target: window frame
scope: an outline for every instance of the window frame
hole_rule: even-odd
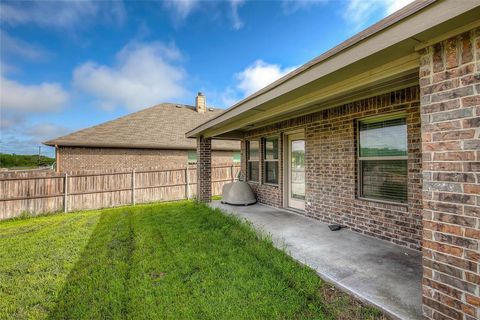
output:
[[[280,136],[278,135],[271,135],[273,136],[269,136],[262,138],[262,153],[263,157],[262,162],[262,178],[263,184],[268,185],[275,186],[279,186],[280,182],[280,165],[281,149],[281,145]],[[266,143],[267,139],[275,139],[278,141],[277,158],[277,159],[272,160],[268,160],[266,156]],[[277,164],[277,181],[276,183],[266,182],[266,176],[267,172],[266,167],[266,162],[276,162]]]
[[[250,139],[252,140],[247,140],[246,147],[246,154],[247,152],[246,161],[246,171],[247,169],[246,176],[246,180],[249,182],[260,183],[261,177],[261,164],[260,166],[261,160],[261,139]],[[258,163],[258,180],[251,180],[249,174],[250,170],[249,169],[250,163],[252,163],[254,162]],[[258,142],[258,159],[253,159],[253,161],[250,157],[250,145],[252,141]]]
[[[198,161],[197,157],[197,153],[196,151],[188,150],[187,153],[187,164],[197,164]],[[193,160],[191,159],[191,155],[193,155],[194,153],[194,157],[195,159]]]
[[[361,118],[356,120],[356,145],[357,187],[357,191],[356,193],[357,199],[388,204],[400,206],[408,206],[408,153],[408,124],[407,117],[405,112],[397,112],[393,113],[390,113]],[[362,184],[363,180],[362,169],[362,161],[370,161],[387,161],[398,160],[407,161],[407,194],[405,202],[385,199],[367,197],[362,195]],[[393,156],[361,157],[360,154],[360,126],[361,122],[369,120],[385,121],[387,117],[390,120],[405,118],[406,132],[405,137],[407,150],[407,154],[403,156]]]
[[[241,163],[241,152],[239,151],[237,152],[233,152],[232,158],[232,162],[233,164],[237,164]],[[235,157],[238,156],[238,159]]]

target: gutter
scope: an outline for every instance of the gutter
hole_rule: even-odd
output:
[[[142,144],[136,145],[126,145],[118,143],[88,143],[90,144],[82,143],[63,143],[59,142],[48,141],[44,142],[41,142],[45,145],[57,148],[67,147],[82,148],[101,148],[124,149],[137,149],[176,150],[196,150],[196,145],[190,146],[179,146],[157,145]],[[240,151],[240,148],[222,147],[218,147],[216,148],[212,148],[213,151]]]

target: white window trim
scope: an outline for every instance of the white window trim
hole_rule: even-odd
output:
[[[280,136],[278,135],[274,135],[272,136],[268,136],[263,138],[262,140],[263,142],[262,146],[263,162],[262,178],[263,184],[273,186],[279,186],[280,182],[280,153],[281,155],[280,148],[281,150],[280,141]],[[266,159],[266,139],[276,138],[278,141],[277,159],[269,160]],[[277,162],[277,183],[266,182],[266,162]]]
[[[250,139],[252,140],[247,140],[247,146],[246,150],[247,154],[247,166],[246,179],[248,182],[259,183],[260,183],[261,177],[261,164],[260,166],[261,160],[261,139]],[[258,164],[258,168],[259,172],[258,176],[258,180],[251,180],[249,176],[249,164],[255,162],[259,163]],[[258,142],[258,159],[251,160],[250,157],[250,144],[253,140],[254,141]]]
[[[394,205],[404,206],[408,205],[408,170],[407,173],[407,198],[405,202],[366,197],[362,195],[362,161],[377,160],[381,161],[402,160],[407,160],[407,171],[408,169],[408,124],[406,114],[403,110],[402,112],[391,113],[362,118],[356,121],[356,130],[357,138],[356,136],[357,150],[356,158],[357,166],[357,199],[367,201],[376,202]],[[407,127],[406,132],[406,137],[407,155],[403,156],[370,157],[360,157],[360,123],[367,120],[376,120],[381,121],[381,119],[387,117],[393,119],[405,118]]]
[[[191,152],[193,155],[194,151],[188,150],[187,153],[187,164],[196,164],[198,161],[196,151],[195,152],[195,160],[193,160],[189,159],[189,156]]]

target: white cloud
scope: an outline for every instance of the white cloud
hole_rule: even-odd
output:
[[[309,9],[314,6],[316,5],[320,5],[324,4],[328,2],[328,0],[283,0],[282,3],[282,7],[284,14],[291,14],[299,10],[305,9]]]
[[[1,45],[0,49],[2,58],[8,55],[13,56],[16,58],[21,57],[30,60],[42,60],[46,58],[49,54],[46,50],[40,47],[27,42],[20,39],[15,38],[11,36],[6,32],[0,29],[0,39]]]
[[[96,22],[101,21],[105,23],[109,23],[120,24],[124,22],[126,16],[126,12],[122,1],[93,1],[83,0],[61,1],[43,1],[38,0],[34,1],[28,1],[6,2],[0,3],[0,19],[4,23],[12,25],[33,24],[45,27],[60,27],[65,28],[80,27],[88,22]]]
[[[221,7],[221,10],[226,10],[233,27],[236,31],[240,29],[244,26],[244,23],[240,17],[238,10],[247,0],[235,0],[213,1],[189,0],[167,0],[163,2],[163,7],[167,10],[171,12],[174,24],[178,26],[184,22],[191,14],[197,10],[211,11],[215,8]]]
[[[269,64],[261,60],[258,60],[241,72],[237,73],[236,77],[238,81],[237,88],[246,96],[247,96],[255,92],[272,83],[283,76],[295,69],[297,67],[291,67],[283,68],[279,65],[273,64]]]
[[[9,115],[5,113],[7,112],[0,112],[0,129],[2,133],[5,131],[15,127],[24,122],[24,117],[21,115],[17,114]]]
[[[389,15],[396,11],[397,11],[414,1],[415,0],[388,0],[390,1],[386,1],[386,8],[385,12]]]
[[[213,90],[206,90],[215,106],[225,107],[229,107],[244,98],[272,83],[293,70],[297,67],[283,67],[279,65],[266,63],[262,60],[256,60],[256,61],[241,71],[235,74],[234,77],[235,82],[220,92]]]
[[[174,20],[177,23],[181,22],[187,18],[194,9],[198,6],[199,2],[198,0],[167,0],[163,3],[165,8],[171,11],[172,11]]]
[[[245,2],[245,0],[230,0],[231,14],[231,16],[233,27],[236,31],[237,30],[241,29],[244,25],[244,23],[241,19],[238,12],[240,6],[242,6]]]
[[[147,107],[163,102],[175,100],[184,97],[187,93],[184,84],[186,73],[178,64],[181,59],[181,52],[173,46],[167,46],[159,42],[152,43],[133,43],[128,45],[118,53],[116,64],[112,66],[100,65],[93,62],[87,62],[75,69],[73,79],[74,87],[81,91],[97,98],[101,106],[107,109],[122,106],[135,110]]]
[[[220,105],[225,107],[229,107],[233,105],[237,102],[242,99],[238,91],[231,87],[227,87],[220,95]]]
[[[68,130],[64,127],[51,124],[42,123],[33,125],[27,121],[35,112],[42,116],[46,113],[60,111],[69,99],[69,95],[60,84],[45,82],[38,84],[25,84],[9,79],[3,75],[0,78],[0,138],[1,152],[15,153],[20,154],[28,154],[35,153],[41,142],[53,136],[65,134]]]
[[[71,131],[67,128],[61,125],[54,124],[50,123],[39,123],[29,127],[25,132],[34,139],[39,142],[65,135],[66,134]]]
[[[363,0],[349,0],[347,7],[343,15],[344,19],[348,22],[355,26],[356,30],[363,28],[367,24],[374,14],[379,13],[384,16],[388,15],[400,9],[405,6],[414,1],[415,0],[371,0],[367,1]]]
[[[3,75],[14,73],[18,73],[19,71],[19,69],[13,65],[9,63],[7,63],[4,59],[0,59],[0,76]],[[0,55],[1,57],[1,53]]]
[[[68,95],[59,83],[50,83],[46,82],[34,85],[27,85],[8,79],[4,77],[0,77],[0,107],[3,109],[7,109],[13,112],[34,112],[57,111],[65,104],[68,99]]]
[[[29,124],[23,119],[8,118],[10,119],[8,120],[17,121],[13,126],[6,126],[2,127],[2,133],[0,137],[1,147],[0,152],[20,154],[34,154],[38,153],[38,146],[42,146],[42,154],[45,155],[54,156],[54,149],[43,145],[42,142],[64,135],[73,131],[63,126],[50,123],[39,123]]]
[[[361,28],[368,20],[377,8],[378,2],[377,0],[368,1],[358,0],[350,0],[346,9],[343,15],[344,19],[349,23],[355,25],[357,29]]]

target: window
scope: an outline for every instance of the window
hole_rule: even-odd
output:
[[[233,161],[234,163],[238,163],[241,162],[241,153],[239,152],[235,152],[233,155]]]
[[[359,197],[394,202],[407,203],[407,134],[406,119],[402,116],[396,115],[385,116],[385,117],[360,121],[358,125],[359,137],[358,155],[359,179]]]
[[[188,157],[187,159],[188,163],[197,163],[197,152],[195,151],[188,151]]]
[[[279,141],[278,137],[274,137],[270,138],[264,138],[264,156],[265,154],[264,163],[264,182],[270,184],[278,184],[279,160]]]
[[[247,174],[247,179],[250,181],[259,181],[260,174],[259,173],[259,164],[260,160],[259,147],[259,141],[249,141],[248,144],[248,153]]]

